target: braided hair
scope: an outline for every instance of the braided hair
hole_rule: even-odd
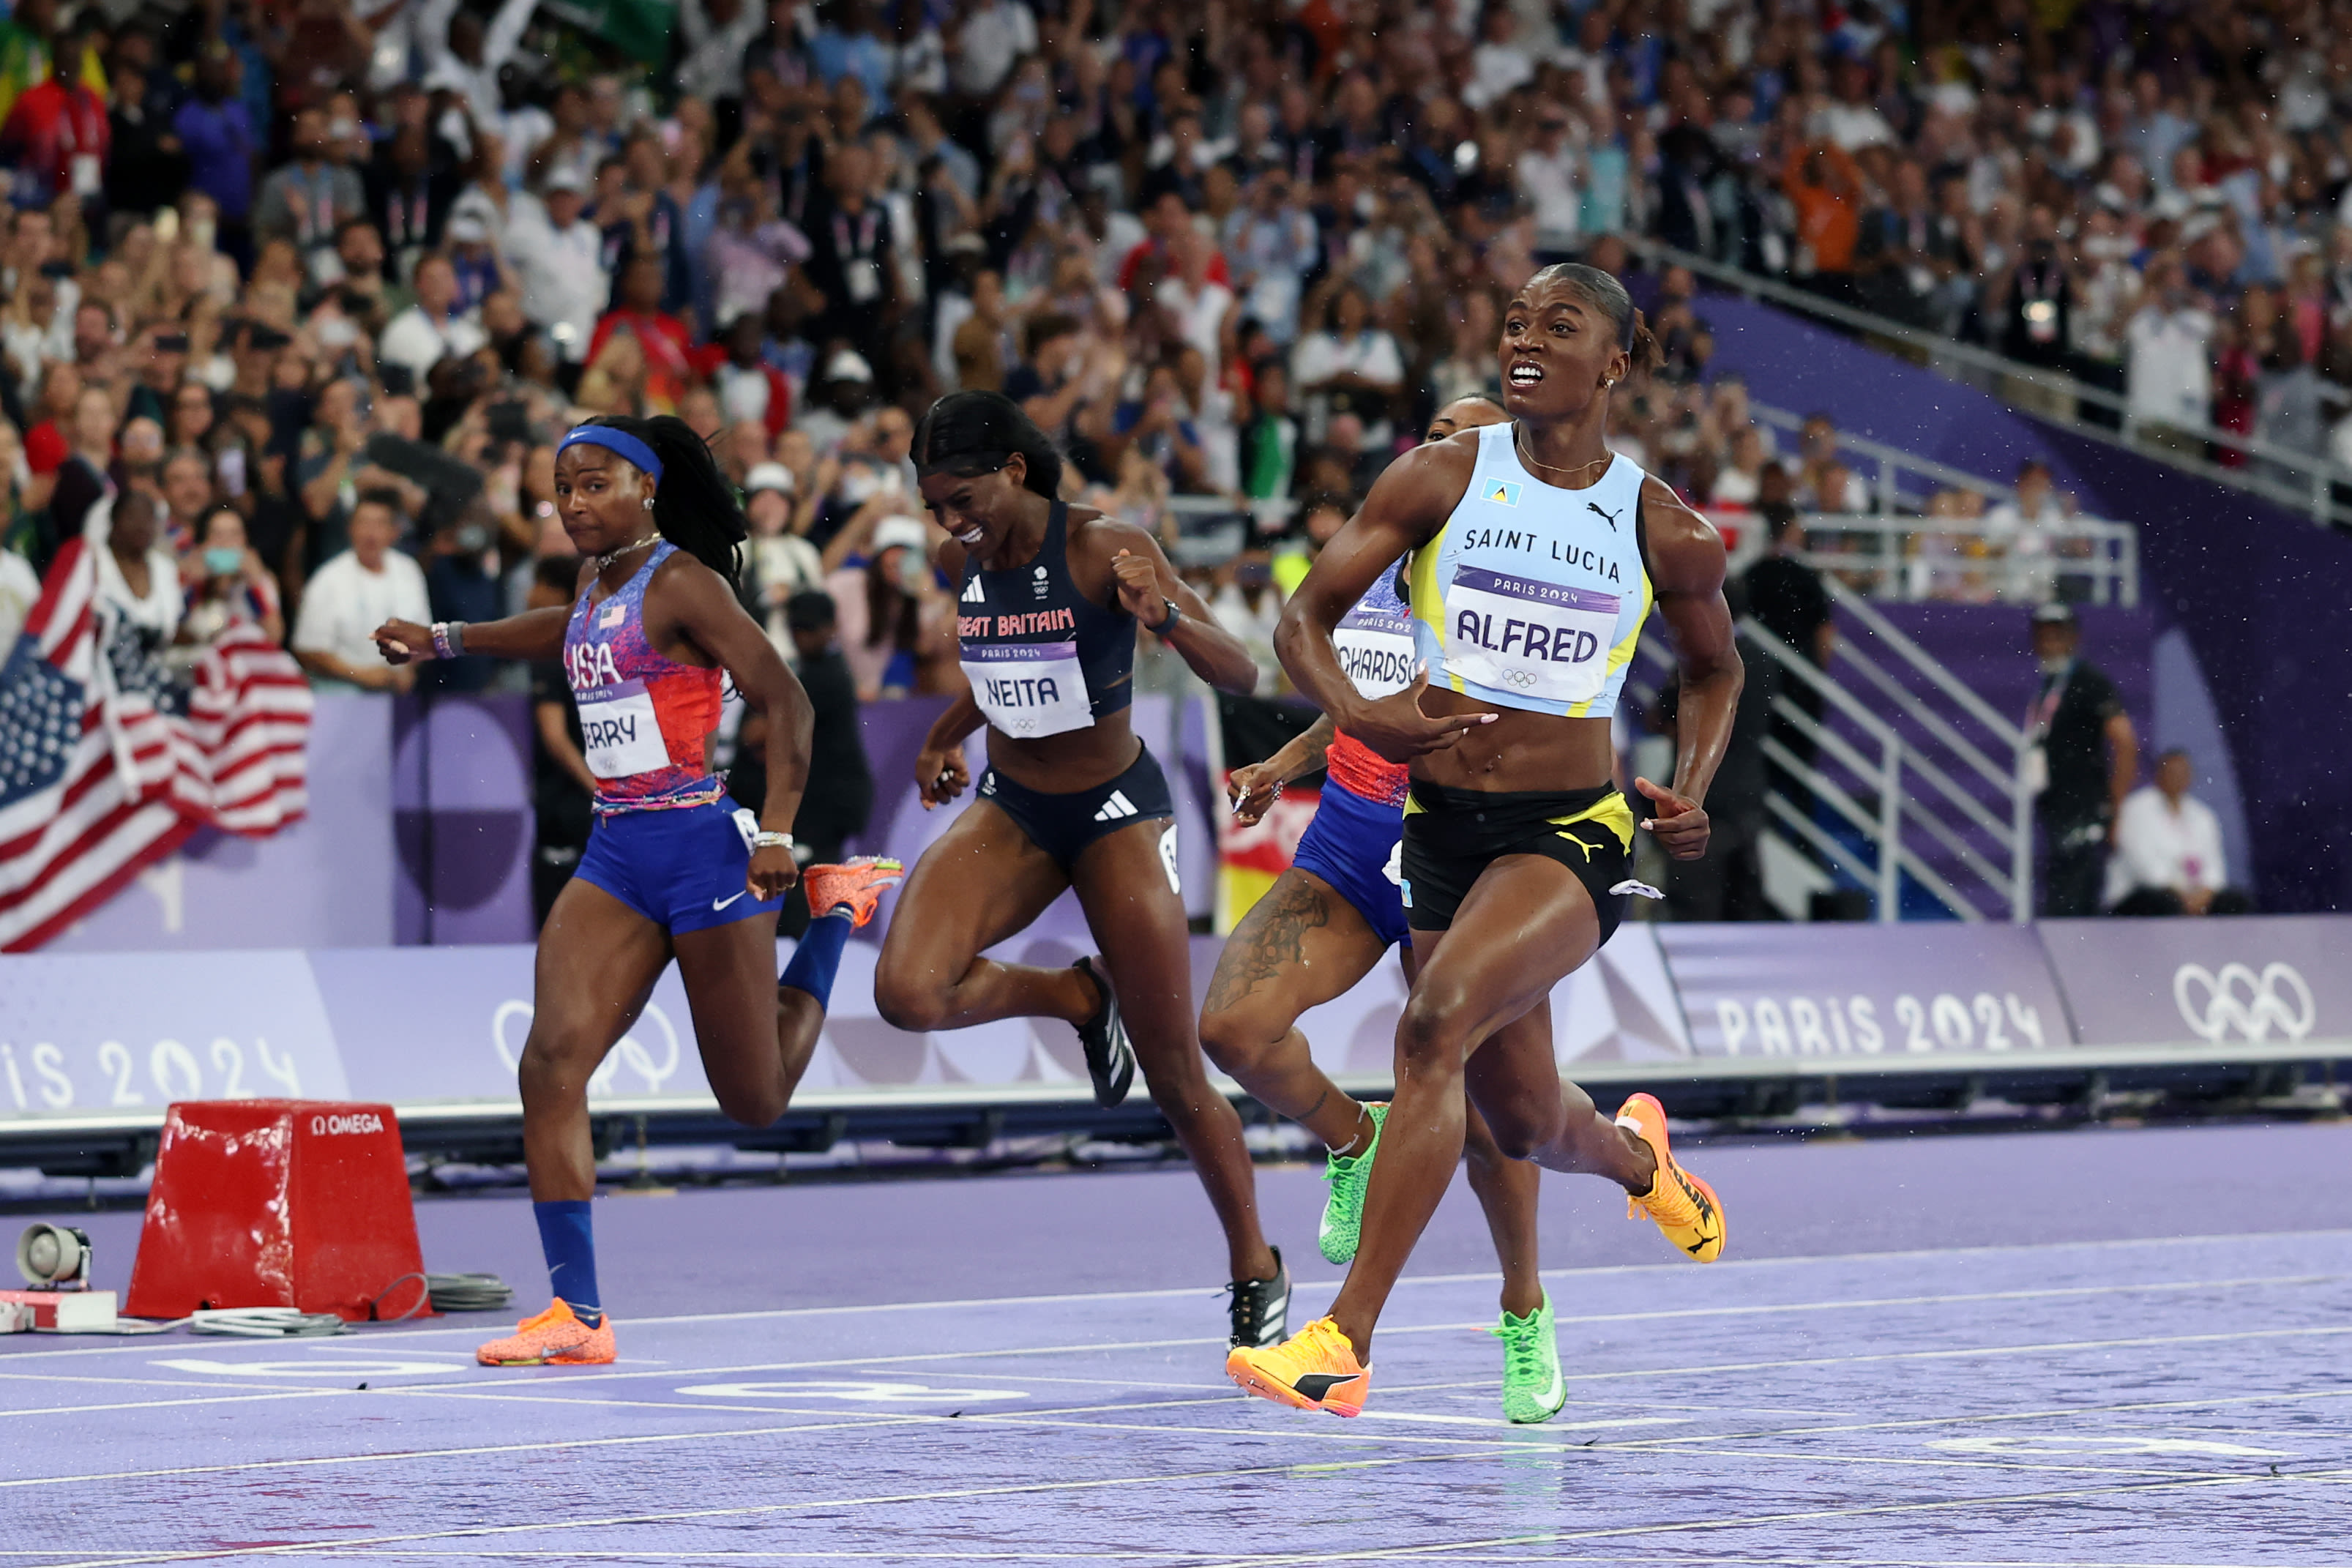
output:
[[[681,419],[668,415],[642,419],[625,416],[603,416],[586,421],[587,425],[612,428],[643,441],[661,461],[664,468],[654,498],[653,519],[661,536],[680,550],[695,557],[734,585],[740,577],[741,546],[749,529],[735,489],[721,472],[703,438]]]
[[[912,441],[912,457],[920,473],[942,472],[966,478],[1000,470],[1015,452],[1024,458],[1024,489],[1049,500],[1058,496],[1064,460],[1051,439],[1018,405],[999,392],[973,390],[950,394],[936,401],[919,424]]]

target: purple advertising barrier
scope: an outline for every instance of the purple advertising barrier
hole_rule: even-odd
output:
[[[2264,917],[2045,921],[2038,929],[2082,1043],[2099,1046],[2301,1047],[2333,1041],[2352,1051],[2352,917]]]
[[[1593,960],[1559,984],[1550,998],[1555,1058],[1565,1068],[1578,1063],[1668,1060],[1690,1057],[1692,1046],[1655,933],[1662,928],[1646,923],[1624,922]],[[1392,1073],[1395,1028],[1408,992],[1400,964],[1386,959],[1349,993],[1304,1015],[1298,1023],[1318,1065],[1334,1076],[1385,1077]],[[1217,938],[1195,938],[1194,992],[1203,999],[1220,944]]]
[[[172,1100],[267,1096],[341,1100],[349,1092],[331,1030],[305,953],[258,951],[224,953],[172,952],[17,956],[0,962],[0,1121],[26,1115],[159,1115]]]
[[[1755,924],[1662,925],[1655,928],[1688,1025],[1691,1045],[1699,1058],[1855,1058],[1859,1064],[1934,1056],[2020,1054],[2062,1049],[2073,1043],[2066,1013],[2042,948],[2029,926],[1940,924],[1822,926]]]
[[[514,1100],[515,1072],[533,1016],[533,950],[524,945],[321,952],[309,955],[355,1096],[403,1103]],[[909,1034],[882,1022],[872,1003],[876,948],[854,943],[845,952],[824,1029],[801,1086],[809,1091],[1051,1082],[1085,1085],[1086,1074],[1074,1031],[1055,1021],[1017,1019],[940,1034]],[[589,1083],[590,1106],[616,1100],[707,1099],[709,1094],[683,987],[673,965],[659,979],[643,1014]],[[991,954],[1010,962],[1066,965],[1082,951],[1074,944],[1024,935]],[[780,942],[780,971],[793,944]]]
[[[533,1018],[533,950],[527,945],[478,945],[428,948],[19,957],[0,964],[0,1118],[156,1116],[169,1100],[270,1095],[364,1099],[403,1105],[515,1104],[515,1074]],[[1055,1086],[1083,1098],[1087,1078],[1075,1031],[1056,1020],[1010,1019],[963,1030],[908,1034],[883,1022],[873,1006],[874,947],[854,944],[845,952],[824,1030],[801,1087],[839,1101],[867,1092]],[[1630,923],[1551,999],[1556,1051],[1562,1065],[1686,1058],[1691,1049],[1653,927]],[[645,1011],[589,1082],[589,1104],[709,1103],[688,1005],[674,966],[656,983]],[[1405,986],[1392,962],[1342,998],[1309,1012],[1301,1023],[1318,1064],[1357,1079],[1387,1078]],[[1081,939],[1029,932],[992,951],[1003,961],[1062,966],[1087,950]],[[1205,992],[1222,943],[1194,937],[1191,951],[1195,1005]],[[779,968],[792,949],[779,942]]]
[[[392,942],[394,876],[391,766],[392,700],[380,693],[323,692],[317,695],[308,751],[309,801],[305,818],[264,839],[247,839],[205,829],[45,948],[48,952],[370,946]]]

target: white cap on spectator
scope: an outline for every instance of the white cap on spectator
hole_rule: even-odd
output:
[[[834,355],[824,365],[824,379],[871,383],[874,379],[872,368],[864,356],[853,350],[844,349]]]
[[[549,173],[544,183],[545,191],[551,194],[558,191],[584,192],[587,183],[582,173],[574,167],[560,165]]]
[[[796,490],[796,481],[791,469],[782,463],[768,462],[753,466],[747,473],[743,487],[746,496],[770,490],[792,496]]]
[[[451,218],[446,226],[446,237],[453,242],[463,244],[485,243],[489,237],[488,227],[478,217],[468,215],[462,215]]]
[[[872,538],[871,553],[876,558],[890,548],[904,546],[920,551],[928,548],[929,534],[925,525],[914,517],[904,515],[893,515],[881,519],[876,525]]]

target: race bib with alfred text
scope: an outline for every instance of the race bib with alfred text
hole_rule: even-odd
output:
[[[1500,694],[1573,705],[1598,698],[1607,683],[1608,654],[1615,633],[1620,605],[1619,595],[1535,581],[1467,565],[1458,567],[1444,596],[1448,671]]]

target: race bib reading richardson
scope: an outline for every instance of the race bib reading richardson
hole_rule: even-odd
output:
[[[1333,638],[1343,669],[1358,691],[1367,699],[1379,699],[1403,689],[1412,681],[1415,660],[1412,623],[1401,605],[1378,605],[1367,600],[1353,607],[1334,630]]]

